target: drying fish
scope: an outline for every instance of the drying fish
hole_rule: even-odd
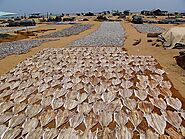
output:
[[[7,101],[9,102],[4,102],[0,104],[0,113],[2,113],[6,111],[15,105],[14,104],[12,101]]]
[[[136,97],[143,101],[146,99],[148,94],[146,90],[134,90],[134,93]]]
[[[148,85],[147,82],[136,82],[136,87],[141,90],[146,90]]]
[[[178,113],[177,112],[167,111],[161,111],[161,112],[165,118],[167,122],[168,122],[175,127],[175,128],[180,129],[180,126],[182,122],[182,120]]]
[[[99,121],[102,127],[106,127],[111,123],[113,119],[112,118],[112,114],[114,113],[110,112],[107,112],[103,110],[103,111],[99,113],[100,118]]]
[[[45,84],[41,84],[38,88],[38,93],[44,92],[44,91],[50,87],[47,83],[43,83]]]
[[[151,89],[155,89],[158,85],[158,82],[154,80],[149,80],[148,85]]]
[[[54,120],[55,116],[55,113],[52,111],[48,111],[43,113],[42,114],[39,119],[40,119],[41,126],[43,127],[50,123],[50,122]]]
[[[42,106],[45,107],[50,106],[52,101],[52,97],[50,96],[46,97],[43,97],[41,103]]]
[[[64,102],[65,101],[61,98],[54,98],[51,103],[52,109],[55,110],[63,106]]]
[[[118,79],[112,79],[112,84],[116,86],[117,85],[121,84],[121,80],[117,78]]]
[[[7,127],[4,125],[0,125],[0,138],[2,136],[5,131],[6,131],[8,127]]]
[[[127,126],[122,125],[121,128],[117,127],[116,130],[116,136],[115,134],[116,138],[117,139],[132,139],[133,135],[133,130],[129,128],[125,127]]]
[[[155,74],[154,75],[150,75],[151,79],[152,79],[158,82],[159,83],[161,83],[163,80],[163,76],[162,76]]]
[[[175,109],[179,111],[181,109],[182,105],[181,101],[177,98],[168,97],[170,98],[166,98],[167,105],[168,105]]]
[[[72,116],[69,121],[70,125],[72,128],[76,128],[78,126],[82,123],[84,119],[84,115],[82,113],[78,113],[74,115],[73,114],[73,118]]]
[[[98,101],[94,103],[93,106],[93,112],[96,114],[100,114],[98,113],[105,109],[105,105],[106,106],[104,102],[102,101]]]
[[[8,130],[6,130],[4,134],[3,134],[1,139],[15,139],[19,134],[20,136],[20,134],[22,130],[21,128],[17,127],[13,128],[9,128]]]
[[[158,97],[160,94],[160,90],[157,88],[152,88],[154,89],[150,88],[149,88],[147,92],[148,92],[148,93],[151,97],[158,98]]]
[[[102,130],[97,131],[97,138],[106,139],[111,139],[115,138],[115,132],[110,130],[108,127],[106,127]]]
[[[140,111],[135,110],[131,111],[128,115],[129,117],[129,119],[134,126],[134,130],[137,130],[137,126],[142,122],[143,118],[143,113]]]
[[[148,125],[152,127],[155,131],[161,135],[165,133],[164,132],[166,127],[166,122],[165,118],[161,115],[161,116],[155,113],[153,114],[145,114],[144,117],[146,118]]]
[[[185,127],[181,126],[180,129],[183,137],[185,137]]]
[[[96,133],[94,133],[90,130],[86,129],[83,133],[82,136],[81,134],[79,138],[82,139],[97,139]]]
[[[127,123],[129,118],[127,114],[122,110],[117,113],[116,111],[114,114],[114,119],[116,122],[120,127],[124,125],[126,125],[126,123]]]
[[[60,89],[62,90],[56,89],[58,90],[54,91],[53,96],[54,94],[54,98],[59,98],[67,94],[69,91],[65,89]]]
[[[75,128],[69,128],[65,129],[62,129],[59,134],[57,138],[58,139],[79,139],[79,133],[78,132],[73,129]]]
[[[21,83],[20,81],[14,81],[16,82],[12,82],[10,86],[11,91],[12,90],[18,87]]]
[[[73,115],[73,113],[68,110],[63,110],[65,111],[59,111],[56,116],[55,118],[56,124],[56,128],[60,127],[61,125],[69,121],[69,120]]]
[[[153,105],[162,110],[165,110],[167,107],[166,102],[161,98],[149,98],[150,101]]]
[[[148,82],[148,78],[149,80],[148,76],[142,75],[137,75],[137,79],[141,81],[142,82]]]
[[[93,105],[91,104],[89,104],[85,102],[77,106],[77,111],[80,113],[88,114],[91,110]]]
[[[27,107],[27,104],[23,102],[21,103],[16,103],[13,108],[14,109],[12,109],[14,114],[17,114],[22,111]]]
[[[41,105],[28,105],[26,110],[25,111],[26,115],[30,118],[34,117],[35,116],[41,112],[43,108]]]
[[[160,86],[170,90],[172,86],[172,84],[168,81],[162,81],[160,84]]]
[[[99,82],[99,79],[95,77],[91,77],[90,79],[90,83],[92,86],[96,86]]]
[[[78,92],[77,97],[78,103],[80,104],[86,100],[88,96],[88,94],[86,93],[82,93]]]
[[[7,112],[5,113],[1,113],[0,116],[0,125],[6,122],[11,119],[13,115],[11,114],[13,113]]]
[[[90,78],[88,77],[84,77],[82,80],[82,81],[84,84],[88,84],[90,82]]]
[[[138,108],[144,113],[151,113],[153,111],[154,107],[154,105],[150,102],[146,101],[142,101],[138,103]]]
[[[44,80],[45,83],[48,83],[52,81],[54,79],[51,77],[45,77]]]
[[[24,94],[20,96],[15,98],[14,101],[15,102],[20,103],[26,100],[27,99],[27,95],[25,94]]]
[[[147,130],[143,133],[140,133],[140,139],[158,139],[159,137],[159,135],[158,134],[153,132],[153,131],[149,129]]]
[[[175,129],[171,127],[167,129],[166,128],[166,132],[170,137],[170,139],[183,139],[184,138],[181,134],[174,130]]]
[[[74,100],[69,99],[71,100],[66,99],[64,104],[64,108],[70,110],[74,109],[78,104],[78,101]]]
[[[69,82],[68,83],[64,83],[63,88],[63,89],[67,90],[73,87],[75,85],[73,83]]]
[[[126,99],[122,99],[123,103],[123,105],[127,107],[128,109],[133,110],[136,108],[137,104],[135,99],[124,98]]]
[[[161,96],[162,95],[165,97],[172,97],[172,93],[170,89],[166,88],[162,87],[164,88],[160,88],[161,92]]]
[[[81,82],[81,79],[79,78],[73,78],[72,81],[72,83],[77,84]]]
[[[180,113],[181,117],[185,120],[185,110],[182,110]]]
[[[22,114],[18,115],[14,115],[9,121],[9,127],[11,127],[12,128],[17,126],[21,124],[25,121],[26,117],[26,115],[25,114]]]
[[[160,75],[162,76],[165,72],[164,70],[160,69],[156,69],[155,72]]]
[[[53,81],[52,79],[51,86],[53,88],[56,86],[60,85],[60,81],[56,79],[54,79]]]
[[[11,84],[7,82],[6,82],[0,85],[0,91],[2,91],[9,88]]]
[[[68,99],[74,99],[74,101],[77,97],[77,91],[75,90],[71,90],[73,91],[70,91],[64,96]]]
[[[127,89],[123,88],[125,89],[120,89],[119,91],[119,95],[123,97],[124,98],[128,98],[132,96],[133,92],[133,90],[131,89]]]
[[[132,82],[128,80],[124,81],[123,79],[121,85],[124,89],[125,88],[128,89],[132,87],[133,86],[133,82]]]
[[[22,135],[24,135],[28,133],[32,130],[33,130],[38,126],[39,122],[36,118],[31,118],[33,119],[26,119],[26,120],[22,126],[23,128]]]
[[[114,90],[114,92],[108,91],[109,92],[104,92],[101,97],[104,102],[109,103],[113,101],[116,97],[116,93],[117,94]]]
[[[105,106],[105,110],[108,112],[112,112],[119,111],[121,110],[123,106],[121,100],[119,99],[117,99],[115,100],[110,103],[109,103]]]
[[[49,129],[45,129],[45,131],[43,131],[43,139],[53,139],[57,137],[59,132],[58,131],[56,128],[53,128]]]
[[[101,94],[105,92],[107,88],[103,85],[96,85],[95,87],[95,91],[96,93],[101,95]]]
[[[34,129],[36,130],[32,130],[26,135],[25,139],[41,139],[42,135],[42,131],[43,133],[42,128],[38,127],[40,128]]]
[[[1,94],[0,92],[0,98],[3,98],[12,94],[13,93],[15,92],[12,90],[4,90],[4,92],[3,90]]]
[[[41,100],[42,98],[42,94],[38,93],[35,95],[35,94],[31,96],[30,97],[28,100],[29,105],[30,104],[33,104]]]
[[[84,118],[84,123],[86,127],[86,129],[90,129],[96,125],[99,121],[99,117],[93,113],[90,113],[89,115]]]

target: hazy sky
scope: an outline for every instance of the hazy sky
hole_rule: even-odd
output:
[[[49,12],[58,13],[65,12],[83,12],[92,11],[97,12],[95,11],[112,10],[116,10],[116,9],[120,10],[124,10],[128,9],[132,11],[139,11],[143,9],[149,9],[160,8],[165,10],[174,11],[184,11],[185,9],[185,0],[0,0],[0,11],[14,12],[19,13],[26,13],[39,12],[44,13],[48,11]]]

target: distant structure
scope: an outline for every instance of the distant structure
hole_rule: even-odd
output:
[[[163,11],[159,9],[154,9],[150,11],[145,10],[141,11],[142,16],[143,15],[150,16],[154,15],[155,16],[163,16],[168,15],[168,11]]]
[[[40,13],[33,13],[29,15],[29,18],[41,18]]]

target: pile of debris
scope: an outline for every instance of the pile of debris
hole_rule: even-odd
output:
[[[184,69],[185,69],[185,51],[181,51],[180,53],[179,51],[179,56],[175,56],[174,58],[175,58],[178,65]]]

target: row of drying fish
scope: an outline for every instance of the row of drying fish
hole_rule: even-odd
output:
[[[178,98],[174,98],[172,91],[173,87],[170,81],[165,78],[165,71],[157,67],[157,63],[154,58],[141,56],[129,56],[120,48],[64,48],[62,49],[47,49],[17,65],[17,67],[0,78],[0,134],[2,138],[14,138],[22,136],[24,138],[85,138],[115,138],[119,139],[126,138],[132,138],[136,131],[140,138],[157,138],[161,135],[167,137],[176,135],[180,136],[184,135],[183,121],[185,120],[185,112],[182,108],[182,103]],[[102,126],[100,131],[97,126],[92,133],[92,128],[98,125]],[[111,123],[117,123],[114,129],[110,128]],[[76,130],[85,125],[84,130]],[[51,122],[53,124],[53,128],[48,127]],[[66,123],[69,127],[63,127]],[[141,125],[144,124],[144,129]]]

